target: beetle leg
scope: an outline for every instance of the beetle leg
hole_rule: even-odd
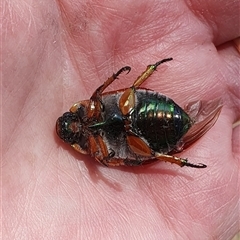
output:
[[[111,165],[112,161],[112,160],[115,155],[115,151],[111,149],[110,150],[110,151],[107,156],[104,157],[103,155],[102,158],[97,158],[96,160],[100,163],[106,166],[116,166],[114,163],[112,164]],[[116,165],[118,166],[120,165]]]
[[[135,154],[147,157],[151,157],[154,156],[154,152],[152,150],[148,145],[148,144],[143,141],[140,137],[132,135],[129,135],[125,138],[127,138],[127,142],[129,146],[131,149]]]
[[[90,155],[94,157],[95,157],[96,161],[97,161],[102,164],[106,166],[110,166],[109,161],[113,156],[114,158],[115,153],[112,149],[108,150],[106,145],[103,140],[101,136],[90,136],[89,139],[89,143]]]
[[[115,74],[114,72],[113,74],[110,78],[106,79],[108,80],[104,82],[101,86],[96,89],[91,98],[91,99],[95,99],[99,97],[103,92],[113,81],[117,79],[120,74],[126,71],[127,71],[127,75],[131,70],[131,67],[127,66],[126,66],[122,68]]]
[[[89,154],[93,157],[95,157],[98,153],[99,155],[98,143],[96,142],[96,138],[93,136],[89,136],[88,141],[89,150]]]
[[[115,80],[117,79],[120,74],[126,71],[127,71],[127,75],[131,70],[131,67],[127,66],[126,66],[122,68],[115,74],[115,73],[109,78],[103,84],[97,88],[91,97],[90,100],[88,115],[89,118],[93,117],[97,117],[98,113],[102,111],[104,107],[102,103],[101,96],[101,95],[106,88]]]
[[[172,163],[179,165],[181,167],[186,166],[194,168],[205,168],[208,167],[204,164],[200,163],[197,164],[189,163],[187,159],[185,159],[174,156],[167,155],[159,153],[155,153],[156,160],[157,158],[158,160]]]
[[[84,100],[77,102],[71,107],[69,111],[73,113],[76,113],[81,106],[82,108],[82,106],[87,108],[89,105],[89,100]]]
[[[138,155],[146,157],[149,157],[150,159],[137,162],[132,161],[128,163],[127,160],[124,165],[129,165],[133,166],[132,163],[135,166],[140,165],[144,165],[152,163],[159,160],[176,164],[182,167],[186,166],[194,168],[203,168],[208,167],[204,164],[200,163],[197,164],[189,163],[187,159],[185,159],[174,156],[163,154],[156,152],[154,153],[147,143],[144,142],[140,137],[136,136],[132,133],[134,135],[129,135],[127,136],[127,140],[128,144],[132,151]]]
[[[149,159],[143,160],[142,158],[141,160],[135,159],[124,159],[124,164],[122,165],[129,166],[136,166],[134,167],[138,166],[149,165],[155,163],[159,161],[160,160],[155,158],[151,158]]]
[[[155,158],[153,159],[144,160],[130,159],[129,159],[112,158],[107,161],[106,160],[104,165],[113,167],[122,166],[135,166],[135,167],[149,164],[159,161],[159,160]]]
[[[122,166],[140,166],[144,164],[145,162],[145,161],[133,159],[124,159],[116,158],[113,158],[109,159],[106,163],[107,166],[113,166],[111,167]],[[158,161],[157,159],[151,159],[154,160],[150,163]],[[151,160],[146,160],[148,161],[147,164],[149,164]]]
[[[125,161],[124,159],[114,158],[113,158],[106,160],[107,159],[102,160],[104,161],[100,163],[104,164],[102,165],[114,167],[120,166],[124,166],[125,164],[126,166]]]
[[[75,144],[70,145],[75,149],[73,150],[75,150],[81,153],[82,154],[88,154],[88,152],[84,150],[80,147],[80,145],[75,143]]]
[[[150,65],[148,65],[146,69],[137,79],[133,84],[133,87],[138,88],[144,81],[150,77],[160,64],[173,60],[173,58],[168,58],[157,62],[157,63]]]
[[[135,88],[131,87],[131,88],[126,89],[122,95],[119,100],[119,107],[123,115],[125,115],[125,116],[131,112],[131,111],[135,106]]]
[[[116,166],[138,166],[143,164],[144,162],[140,160],[130,160],[126,159],[114,158],[115,152],[112,150],[108,151],[107,147],[102,138],[102,137],[99,136],[95,138],[91,137],[90,143],[91,155],[95,157],[96,160],[100,163],[105,166],[111,166],[115,167]],[[153,157],[147,151],[147,149],[141,149],[142,146],[143,147],[147,148],[147,146],[140,138],[133,136],[131,136],[131,141],[138,141],[142,144],[139,148],[137,154],[140,154],[140,150],[143,156],[149,156]],[[158,161],[158,159],[151,159],[153,160],[148,160],[148,163],[156,161]],[[137,139],[133,140],[133,138],[138,138],[138,140]]]
[[[126,115],[130,113],[131,111],[135,106],[135,89],[137,89],[144,81],[150,77],[160,64],[164,63],[165,62],[173,60],[172,58],[166,58],[168,59],[164,59],[154,64],[150,65],[148,65],[146,70],[138,77],[130,88],[126,89],[124,93],[122,95],[119,101],[119,106],[121,111],[123,115]]]

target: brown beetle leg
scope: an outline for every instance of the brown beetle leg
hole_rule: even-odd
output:
[[[208,167],[204,164],[200,163],[196,164],[190,163],[186,160],[188,159],[184,159],[173,156],[157,153],[155,153],[156,160],[157,158],[158,160],[172,163],[179,165],[181,167],[186,166],[194,168],[205,168]]]
[[[127,66],[126,66],[122,68],[115,74],[115,73],[109,78],[99,87],[96,89],[91,98],[91,100],[96,101],[98,101],[101,96],[101,95],[106,88],[115,80],[117,79],[119,75],[125,71],[127,71],[127,75],[131,70],[131,67]]]
[[[143,141],[140,137],[131,135],[128,135],[127,137],[127,141],[129,146],[131,149],[135,154],[148,157],[152,157],[154,153],[148,145],[148,144]]]
[[[131,68],[132,67],[126,66],[122,68],[115,74],[114,72],[113,74],[110,78],[106,79],[108,80],[104,82],[101,86],[96,89],[91,98],[91,99],[95,99],[100,96],[103,92],[113,81],[117,79],[120,74],[126,71],[127,71],[127,75],[131,70]]]
[[[150,77],[160,64],[173,60],[173,58],[166,58],[168,59],[164,59],[154,64],[150,65],[148,65],[146,70],[139,76],[135,82],[134,82],[132,87],[138,88],[142,83]]]
[[[131,88],[126,89],[122,95],[119,100],[119,107],[123,115],[125,115],[125,116],[130,113],[133,108],[134,108],[135,104],[135,89],[131,87]]]
[[[110,166],[108,163],[111,158],[115,155],[115,152],[112,150],[108,151],[107,147],[103,140],[101,136],[90,136],[89,139],[89,143],[90,155],[94,157],[95,157],[96,161],[97,161],[102,164],[106,166]]]
[[[208,167],[206,165],[201,163],[195,164],[188,162],[188,160],[174,156],[159,153],[155,152],[155,154],[149,147],[140,137],[129,135],[127,138],[128,143],[133,152],[140,156],[149,157],[149,159],[145,160],[132,160],[124,159],[126,160],[118,159],[111,159],[111,161],[106,165],[111,166],[120,166],[118,165],[135,166],[146,165],[151,164],[157,161],[163,161],[168,162],[179,165],[181,167],[185,166],[195,168],[204,168]]]
[[[125,71],[127,71],[127,75],[131,70],[131,67],[127,66],[126,66],[122,68],[115,74],[115,73],[109,78],[99,87],[97,88],[91,97],[89,106],[88,115],[89,118],[93,117],[97,117],[99,113],[103,110],[103,105],[101,99],[101,95],[106,88],[115,80],[117,79],[119,75]]]
[[[130,113],[131,111],[135,106],[135,89],[136,89],[146,80],[150,77],[160,64],[164,63],[165,62],[173,60],[172,58],[166,58],[168,59],[164,59],[154,64],[150,65],[148,65],[145,71],[138,77],[130,88],[126,89],[124,93],[122,95],[119,101],[119,106],[123,115],[126,115]]]
[[[101,163],[106,166],[116,167],[118,166],[122,166],[126,165],[124,159],[113,158],[106,160],[105,158]]]
[[[82,154],[88,154],[88,152],[82,149],[79,145],[80,144],[75,144],[77,143],[71,145],[74,149],[75,150],[81,153]]]
[[[160,160],[154,158],[154,159],[143,160],[131,159],[122,159],[116,158],[112,158],[106,162],[106,166],[110,166],[114,167],[121,166],[139,166],[151,164],[158,161]]]
[[[89,105],[89,100],[84,100],[77,102],[70,108],[70,112],[75,113],[76,113],[78,109],[82,106],[85,106],[87,108]]]
[[[144,163],[146,162],[141,160],[131,159],[125,159],[115,158],[111,158],[111,159],[105,162],[107,166],[115,167],[120,166],[140,166],[146,164],[152,163],[158,161],[157,159],[151,159],[154,161],[148,160],[146,160],[147,163]]]
[[[135,164],[135,166],[140,165],[144,165],[152,163],[156,161],[157,160],[159,160],[176,164],[182,167],[185,166],[196,168],[203,168],[207,167],[206,165],[201,163],[197,164],[193,164],[188,162],[187,159],[184,159],[173,156],[167,155],[166,154],[154,153],[148,145],[148,144],[143,141],[140,137],[131,135],[127,135],[127,140],[128,144],[132,151],[138,155],[148,157],[154,157],[156,158],[143,161],[141,162],[137,162],[129,163],[131,166],[131,164]],[[125,165],[129,164],[126,161]]]
[[[89,136],[88,140],[88,144],[89,148],[88,147],[89,151],[89,154],[93,157],[95,157],[97,153],[99,153],[98,145],[96,141],[96,138],[93,136]]]

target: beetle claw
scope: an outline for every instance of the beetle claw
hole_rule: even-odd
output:
[[[207,166],[207,165],[200,163],[195,164],[187,162],[186,162],[182,165],[183,166],[181,167],[186,166],[194,168],[206,168]]]
[[[154,65],[153,63],[154,70],[156,70],[159,65],[165,62],[167,62],[173,60],[173,58],[168,58],[164,59],[155,63]]]
[[[131,71],[131,67],[130,66],[126,66],[122,68],[115,74],[114,75],[116,80],[118,76],[122,73],[126,71],[127,71],[126,75],[127,74]]]

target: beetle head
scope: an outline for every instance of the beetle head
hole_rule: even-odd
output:
[[[59,137],[64,141],[70,144],[74,144],[78,139],[81,134],[82,130],[82,127],[81,122],[77,114],[75,113],[69,112],[67,112],[62,115],[64,116],[59,117],[56,123],[56,131]]]

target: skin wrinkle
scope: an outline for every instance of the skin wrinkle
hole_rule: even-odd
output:
[[[114,33],[112,33],[111,32],[111,37],[112,35],[113,34],[114,36]],[[147,34],[145,35],[148,36],[149,39],[149,35]],[[145,41],[148,42],[153,42],[151,41]],[[116,22],[118,21],[114,21],[114,23]],[[91,20],[91,19],[92,18],[88,19]],[[121,36],[123,34],[122,32]],[[134,34],[131,35],[134,36]],[[113,27],[112,29],[114,29]],[[106,20],[107,20],[107,19],[106,18]],[[76,22],[76,24],[77,24],[77,23]],[[127,45],[128,45],[128,44],[127,43]]]
[[[129,220],[126,217],[122,212],[117,209],[121,209],[121,206],[123,210],[128,210],[126,209],[125,209],[124,205],[121,205],[120,202],[115,201],[113,197],[109,200],[107,200],[107,198],[103,197],[107,195],[101,194],[101,191],[99,191],[100,195],[104,198],[106,203],[108,203],[108,207],[109,206],[118,213],[118,216],[121,216],[123,220],[129,224],[130,224]],[[117,207],[114,207],[115,206]]]
[[[4,197],[5,204],[4,225],[7,226],[4,231],[10,238],[36,238],[40,232],[46,238],[62,238],[71,236],[73,240],[79,232],[85,240],[99,231],[103,240],[110,234],[113,238],[117,236],[112,227],[117,226],[118,234],[127,237],[127,233],[131,232],[131,226],[134,230],[133,236],[137,239],[139,236],[157,239],[158,233],[162,238],[172,236],[170,231],[176,232],[176,238],[190,236],[188,232],[191,231],[197,235],[200,231],[204,236],[212,236],[212,238],[226,239],[236,231],[236,216],[231,215],[232,206],[238,206],[231,189],[236,179],[232,170],[238,163],[232,165],[233,160],[229,154],[234,143],[228,141],[231,137],[230,134],[239,132],[239,128],[232,129],[231,124],[238,109],[237,95],[224,102],[226,108],[222,111],[219,120],[211,131],[191,149],[193,150],[185,152],[183,155],[194,161],[205,158],[207,161],[206,177],[203,172],[174,168],[174,165],[160,163],[150,168],[132,169],[120,168],[118,171],[112,168],[106,170],[91,159],[69,153],[62,143],[53,138],[54,125],[57,117],[66,108],[67,110],[72,103],[82,99],[82,96],[89,97],[94,87],[96,87],[115,71],[125,63],[131,65],[134,71],[127,81],[117,82],[115,90],[122,84],[128,86],[145,64],[155,62],[152,60],[160,58],[164,54],[174,57],[174,64],[155,73],[152,79],[146,83],[147,88],[151,81],[155,89],[165,93],[167,88],[170,97],[173,95],[184,104],[184,98],[191,98],[195,93],[195,98],[203,98],[210,93],[217,94],[222,90],[224,96],[229,94],[225,89],[224,81],[220,84],[210,84],[211,76],[206,87],[214,88],[205,95],[204,92],[194,92],[193,88],[190,87],[198,78],[189,74],[186,79],[190,78],[185,89],[178,89],[183,78],[176,62],[183,63],[183,66],[189,61],[189,67],[194,69],[193,59],[197,65],[198,61],[205,62],[206,55],[212,56],[210,51],[199,58],[199,53],[208,50],[205,45],[201,45],[201,36],[199,36],[199,45],[195,48],[196,59],[191,58],[193,53],[189,53],[187,42],[184,48],[180,39],[181,30],[188,37],[177,21],[169,17],[167,10],[172,14],[171,9],[158,10],[160,5],[155,6],[149,17],[155,19],[155,22],[163,20],[163,24],[169,25],[166,28],[160,24],[159,29],[152,20],[146,30],[144,22],[135,22],[136,27],[132,32],[138,32],[136,38],[143,36],[144,39],[134,39],[133,35],[128,41],[128,32],[120,26],[116,28],[116,22],[120,20],[112,18],[112,10],[110,15],[102,2],[102,15],[92,15],[93,20],[103,23],[101,26],[104,27],[104,39],[102,50],[102,35],[92,41],[93,47],[89,50],[88,41],[91,42],[91,36],[85,37],[86,33],[89,33],[88,24],[91,20],[84,15],[80,15],[81,11],[86,11],[76,0],[74,8],[64,8],[72,18],[65,22],[65,26],[59,25],[62,38],[67,31],[65,28],[74,18],[79,17],[78,22],[74,22],[75,30],[82,33],[73,34],[58,49],[59,42],[55,43],[56,52],[50,50],[54,47],[52,45],[46,45],[47,57],[39,60],[39,49],[42,49],[44,43],[32,44],[32,42],[37,42],[39,35],[35,35],[38,28],[41,28],[39,23],[43,22],[50,34],[54,32],[50,24],[45,24],[46,19],[43,14],[40,16],[34,12],[52,12],[54,14],[55,8],[47,7],[50,2],[45,1],[40,5],[36,2],[30,16],[28,10],[14,23],[15,27],[10,26],[6,32],[7,44],[16,42],[11,41],[12,37],[7,35],[12,29],[17,36],[18,31],[21,32],[21,41],[28,44],[20,45],[14,44],[7,56],[11,59],[14,57],[19,60],[7,66],[11,69],[3,80],[10,90],[4,105],[8,110],[5,115],[8,120],[7,123],[10,127],[18,115],[19,108],[23,110],[20,121],[16,121],[19,131],[16,131],[16,126],[9,128],[8,135],[12,139],[7,146],[7,153],[2,157],[5,157],[3,178],[5,178],[3,187],[7,187],[8,197]],[[185,219],[168,217],[169,224],[164,225],[167,227],[158,231],[160,225],[163,224],[166,206],[172,209],[167,200],[175,207],[177,202],[180,209],[188,202],[197,208],[204,205],[205,212],[213,207],[209,204],[208,196],[214,206],[215,203],[217,209],[222,203],[226,203],[216,215],[215,218],[206,217],[204,222],[198,217],[195,218],[194,229],[187,229],[194,217],[190,209],[186,209]],[[63,67],[59,64],[56,52],[62,52],[67,46],[66,52],[71,52],[73,59],[69,60],[69,82],[71,87],[62,87],[61,81],[57,80],[55,74],[47,74],[49,81],[46,81],[45,67],[50,66],[50,73]],[[220,132],[228,126],[231,132],[224,137],[226,141],[219,138],[219,144],[227,143],[224,147],[226,150],[222,156],[227,159],[222,166],[222,160],[217,157],[222,149],[213,149],[216,144],[208,141],[218,135],[214,135],[216,131]],[[20,88],[27,90],[27,81],[39,82],[35,86],[34,92],[28,97],[30,109],[26,103],[23,107],[20,104],[15,106],[11,102],[21,103],[21,97],[15,89]],[[139,214],[147,203],[151,204],[151,214],[146,215],[143,228],[140,217],[130,214],[130,222],[126,226],[121,216],[118,220],[119,211],[127,217],[128,205],[133,213]],[[106,3],[111,4],[111,10],[115,7],[117,13],[122,12],[123,18],[128,19],[131,16],[133,25],[127,29],[134,28],[135,11],[138,12],[138,8],[133,8],[133,3],[119,9],[116,2]],[[22,73],[13,75],[13,69],[19,71],[23,64],[22,55],[28,47],[36,48],[30,57],[31,64],[24,68],[25,77]],[[57,187],[57,209],[51,204],[51,194],[46,194],[53,185]],[[214,56],[210,64],[215,72],[217,67],[221,67],[228,73],[229,69],[212,62],[231,54],[226,47],[226,55]],[[217,188],[222,183],[222,192],[226,191],[226,181],[232,183],[228,188],[227,197],[232,200],[227,205],[225,195],[220,200],[216,192],[221,193],[221,188]],[[154,195],[148,196],[147,202],[143,189],[143,182],[147,183],[152,180],[149,186]],[[55,210],[52,217],[47,208],[43,208],[40,205],[42,198],[49,203],[46,205]],[[225,82],[231,86],[236,73],[226,74]],[[125,194],[130,190],[138,192],[138,202],[132,208],[131,205],[136,194]],[[110,209],[110,213],[102,213],[102,206],[107,207],[114,199],[114,207]],[[21,18],[28,23],[27,19],[31,21],[24,30],[21,28]],[[113,179],[119,183],[120,191],[110,185]],[[215,223],[214,233],[209,230],[209,220]],[[192,177],[192,180],[186,178],[182,184],[179,179],[184,174]],[[37,77],[32,78],[32,69],[37,66]],[[144,8],[140,15],[142,21],[149,18],[144,14]],[[26,39],[26,31],[34,30],[29,39]],[[222,223],[216,222],[221,215],[230,214],[222,219]],[[209,156],[206,150],[209,149],[208,144],[214,145]],[[18,222],[22,212],[18,210],[25,207],[22,220]],[[46,32],[42,36],[51,42],[50,36]],[[115,31],[114,37],[120,39],[115,43],[115,39],[111,38],[111,33]],[[36,165],[34,169],[28,166],[34,160]],[[28,233],[22,226],[28,222]],[[141,230],[153,229],[145,235]],[[110,227],[101,221],[103,218],[108,223],[110,221]],[[189,28],[194,27],[189,16]],[[202,73],[196,67],[195,76]],[[209,66],[202,70],[207,73],[210,70]],[[185,189],[182,187],[185,182],[190,184]],[[106,25],[106,19],[111,16],[111,21]],[[149,226],[148,219],[151,216],[150,223],[154,223],[154,226]],[[34,197],[31,199],[31,189],[34,189]],[[226,62],[238,63],[230,58]],[[86,29],[76,29],[79,24]],[[172,33],[172,26],[179,26]],[[180,6],[174,1],[172,2],[176,8]],[[193,198],[193,192],[197,193],[197,199]],[[22,47],[20,52],[13,46]],[[77,166],[72,161],[81,161]],[[15,9],[16,5],[12,5],[10,11]],[[108,47],[109,42],[114,41],[114,44]],[[77,71],[70,64],[78,66]],[[86,27],[81,21],[87,20]],[[170,29],[171,34],[163,35]],[[71,58],[62,54],[61,58]],[[157,79],[167,79],[158,83]],[[154,220],[160,224],[156,228]],[[19,223],[17,228],[9,228]],[[54,162],[61,161],[62,164],[58,165]],[[173,169],[169,176],[166,172]],[[25,203],[31,203],[27,209]],[[34,65],[39,60],[41,65]],[[227,229],[228,234],[221,232]],[[151,10],[151,2],[147,5]],[[153,170],[161,167],[161,171]],[[39,123],[38,118],[44,118]],[[34,152],[26,157],[28,152]],[[232,153],[237,158],[237,152]],[[222,182],[217,181],[222,176]],[[76,39],[75,47],[72,43]],[[91,58],[91,54],[98,55]],[[220,167],[229,166],[221,170]],[[104,197],[96,190],[100,190]],[[65,208],[72,208],[74,212]],[[176,224],[180,220],[181,226]],[[99,50],[96,41],[99,41]],[[30,103],[36,104],[33,108]],[[62,94],[67,96],[64,100]],[[182,201],[180,192],[184,197]],[[21,2],[16,3],[21,7]],[[10,20],[4,15],[4,19]],[[124,45],[127,42],[127,50]],[[152,200],[155,200],[155,204],[152,204]],[[27,189],[28,193],[22,191]],[[230,104],[236,108],[231,108]],[[95,215],[90,214],[95,211]],[[10,232],[15,231],[15,235]]]
[[[18,116],[17,114],[16,122],[15,126],[19,123],[17,122],[22,122],[20,121],[26,117],[26,115],[25,117],[22,113],[26,110],[24,108],[26,105],[26,103],[31,95],[32,91],[34,87],[34,83],[30,88],[30,91],[29,89],[24,97],[24,99],[23,108],[20,108],[20,111]],[[31,75],[35,75],[33,77],[33,81],[30,82],[37,82],[35,83],[38,84],[37,81],[35,81],[35,77],[37,74],[38,69],[40,69],[40,67],[39,67],[44,53],[44,49],[43,47],[42,55],[40,55],[39,62],[38,60],[37,65],[35,69],[36,69],[34,74],[33,68],[31,74]],[[13,133],[14,134],[10,135],[10,138],[7,143],[6,146],[11,145],[9,144],[12,140],[12,136],[16,133],[14,132],[19,128],[15,127],[14,127],[13,129]],[[22,88],[17,88],[20,89]],[[22,119],[21,118],[22,116]]]
[[[230,25],[227,21],[222,21],[222,14],[216,14],[216,10],[220,11],[220,10],[224,11],[224,16],[226,16],[226,10],[228,7],[227,5],[232,8],[237,12],[237,9],[239,9],[239,6],[238,1],[233,1],[229,2],[221,1],[216,2],[212,1],[213,2],[196,1],[188,0],[186,2],[189,7],[189,10],[193,11],[194,14],[198,17],[204,20],[209,26],[213,31],[214,41],[216,46],[217,45],[218,46],[235,38],[239,36],[240,32],[239,31],[239,27],[237,31],[231,31],[233,33],[228,40],[224,34],[220,35],[225,31],[222,30],[226,30],[230,32],[230,31],[234,25],[231,23],[235,22],[235,23],[239,21],[238,20],[237,15],[234,15],[233,12],[230,14],[228,14],[231,21]],[[236,18],[235,21],[232,20],[233,17]],[[223,41],[222,37],[225,37],[225,40]],[[235,7],[233,7],[234,5],[235,3]]]
[[[220,225],[218,227],[219,230],[223,228],[222,227],[226,228],[226,230],[225,234],[226,233],[229,232],[231,235],[232,229],[236,229],[237,232],[239,230],[237,229],[236,228],[232,222],[232,225],[229,225],[227,228],[225,226],[223,222],[220,222]],[[232,210],[234,211],[232,212],[239,212],[239,208],[237,205],[236,211]],[[231,217],[231,214],[227,215],[230,217]],[[221,236],[220,237],[220,239],[223,239],[224,237],[221,238]],[[222,234],[223,237],[225,235],[223,234]],[[231,238],[233,237],[232,235]]]
[[[166,225],[170,226],[170,223],[168,223],[168,219],[167,215],[163,212],[162,213],[162,209],[159,207],[165,203],[164,202],[161,198],[157,198],[156,194],[154,194],[154,193],[150,188],[148,189],[152,196],[153,196],[151,200],[151,201],[153,204],[158,210],[161,216],[162,216],[161,219],[164,222],[160,225],[164,225],[162,226]],[[169,209],[167,210],[171,210],[167,207],[169,206],[165,206]],[[159,204],[162,202],[163,204]]]
[[[232,215],[230,213],[229,216],[230,218],[234,218],[236,216],[234,215],[238,215],[239,211],[239,204],[236,204],[236,207],[234,207],[233,212],[237,214]],[[229,233],[233,232],[230,230],[236,228],[236,226],[234,224],[234,219],[232,222],[232,226],[231,224],[226,230],[227,232],[229,229]],[[219,226],[219,229],[222,229],[220,227],[222,226]]]
[[[124,209],[127,211],[125,212],[131,213],[136,216],[142,220],[145,220],[145,217],[137,213],[138,212],[131,211],[131,208],[127,209],[129,208],[125,208],[123,204],[119,205]],[[112,204],[112,206],[116,205],[117,207],[120,203],[117,204]],[[150,225],[156,224],[154,223],[148,222],[152,224]],[[119,208],[118,206],[117,209]],[[130,222],[129,223],[130,225]]]

